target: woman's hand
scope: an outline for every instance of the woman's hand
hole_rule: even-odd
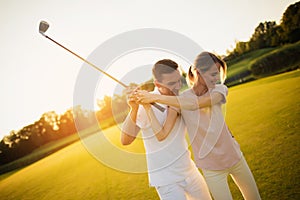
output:
[[[143,104],[147,104],[152,103],[156,101],[157,95],[152,93],[150,93],[144,90],[137,90],[136,93],[137,102]]]

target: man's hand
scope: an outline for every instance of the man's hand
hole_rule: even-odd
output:
[[[140,105],[143,105],[144,109],[148,112],[151,108],[151,104],[147,103],[143,103]]]
[[[138,101],[137,103],[136,91],[139,90],[139,87],[129,87],[124,90],[126,91],[124,91],[127,96],[127,103],[130,107],[132,109],[137,109],[139,105]]]

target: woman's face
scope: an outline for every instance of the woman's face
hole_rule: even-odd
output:
[[[203,73],[201,73],[201,77],[197,77],[205,83],[208,88],[214,88],[216,84],[216,83],[220,82],[220,74],[219,70],[218,70],[220,66],[217,65],[221,65],[217,63],[218,64],[213,65],[210,69]],[[199,76],[199,73],[196,74]]]

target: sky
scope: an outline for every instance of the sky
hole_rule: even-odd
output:
[[[74,105],[74,97],[75,87],[78,82],[78,78],[82,72],[83,62],[39,34],[38,27],[41,20],[49,21],[50,27],[46,34],[64,45],[84,58],[88,58],[97,48],[115,36],[129,31],[146,28],[166,29],[184,35],[198,44],[205,50],[214,52],[220,55],[226,54],[226,50],[234,48],[236,41],[248,41],[260,22],[275,21],[278,25],[286,7],[298,1],[286,0],[204,0],[174,0],[170,1],[156,0],[147,1],[143,0],[75,0],[71,1],[63,0],[28,0],[24,1],[12,0],[0,0],[0,89],[1,93],[0,114],[0,138],[14,130],[18,130],[38,120],[43,113],[54,110],[60,115]],[[113,70],[113,65],[121,65],[123,74],[117,78],[121,78],[130,72],[134,73],[134,67],[149,66],[160,58],[173,55],[160,52],[142,50],[124,54],[112,61],[111,67],[104,68],[118,77],[118,72]],[[100,99],[105,95],[110,95],[116,86],[111,83],[101,79],[95,86],[94,99]],[[151,73],[147,71],[147,76],[151,77]]]

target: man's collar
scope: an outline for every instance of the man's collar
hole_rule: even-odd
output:
[[[152,93],[157,94],[161,94],[157,87],[154,87],[154,89]]]

